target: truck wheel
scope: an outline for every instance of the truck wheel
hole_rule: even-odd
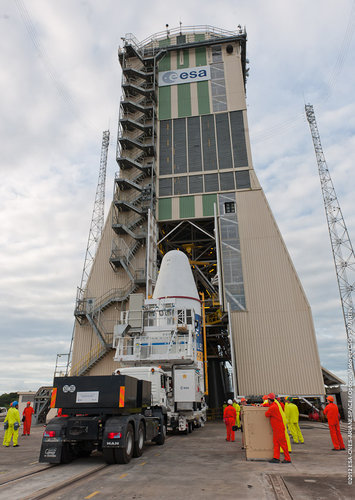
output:
[[[138,429],[138,431],[137,440],[134,442],[133,457],[139,457],[142,455],[143,451],[144,444],[145,438],[144,426],[143,422],[140,422]]]
[[[131,460],[133,452],[134,446],[134,434],[132,425],[128,423],[124,439],[124,444],[125,442],[124,448],[116,448],[114,451],[116,462],[120,464],[127,464]]]
[[[112,465],[110,464],[115,464],[116,462],[114,451],[114,449],[104,448],[103,447],[103,452],[102,450],[104,460],[107,464]]]
[[[162,433],[161,431],[155,440],[155,441],[157,445],[163,445],[165,443],[166,429],[166,425],[164,424],[162,424]]]

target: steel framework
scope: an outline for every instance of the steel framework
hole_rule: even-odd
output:
[[[94,205],[89,233],[83,269],[80,286],[78,287],[76,301],[75,314],[79,306],[83,301],[86,287],[90,272],[95,256],[98,244],[101,237],[104,225],[105,189],[108,151],[110,136],[109,130],[103,132],[99,173]],[[68,354],[57,354],[55,372],[55,376],[68,374],[70,369],[74,334],[75,330],[75,321],[74,324],[69,352]],[[66,359],[65,372],[64,369],[64,359]],[[74,315],[78,318],[77,314]]]
[[[93,210],[87,245],[83,269],[81,281],[79,289],[79,294],[83,294],[85,290],[87,282],[95,256],[97,245],[100,240],[104,224],[105,187],[106,181],[107,160],[110,134],[109,130],[103,132],[99,174]]]
[[[309,123],[317,161],[328,227],[339,290],[343,313],[347,337],[349,386],[352,386],[354,367],[354,339],[355,331],[353,298],[355,287],[355,258],[353,248],[332,181],[326,162],[322,147],[313,107],[308,103],[305,107],[306,116]]]

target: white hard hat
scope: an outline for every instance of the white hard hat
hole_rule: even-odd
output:
[[[230,399],[226,402],[230,405],[234,404],[232,403],[234,402]]]

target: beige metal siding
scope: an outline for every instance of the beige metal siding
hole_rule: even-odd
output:
[[[233,53],[229,55],[225,50],[227,45],[230,45],[230,43],[222,45],[224,67],[227,99],[228,111],[235,110],[245,109],[246,107],[244,85],[242,71],[241,59],[238,42],[232,43],[234,49]]]
[[[87,374],[91,376],[96,375],[111,375],[114,371],[115,369],[119,368],[120,364],[118,362],[114,362],[113,358],[115,354],[115,350],[111,349],[113,350],[109,351],[103,359],[91,369],[89,374]]]
[[[236,360],[239,394],[260,395],[271,391],[281,394],[324,394],[324,389],[311,311],[302,287],[262,190],[238,192],[237,205],[241,245],[244,283],[246,296],[247,312],[233,312],[231,318]]]

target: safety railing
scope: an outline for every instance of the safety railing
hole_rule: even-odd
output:
[[[169,333],[158,336],[114,337],[113,347],[116,348],[115,361],[125,362],[138,361],[152,361],[177,360],[187,362],[195,359],[196,351],[196,341],[190,330],[188,335],[173,335]]]
[[[79,376],[87,370],[105,354],[109,350],[109,346],[112,345],[113,338],[113,334],[112,333],[108,334],[105,334],[106,348],[99,342],[88,352],[86,356],[76,363],[71,366],[70,371],[70,376]]]
[[[132,45],[135,49],[139,51],[147,45],[151,45],[153,47],[159,47],[159,41],[163,39],[170,38],[181,35],[192,35],[192,41],[195,41],[194,36],[196,34],[205,34],[208,36],[221,38],[239,35],[245,35],[246,31],[245,27],[238,26],[238,30],[233,31],[221,29],[220,28],[208,25],[197,25],[193,26],[188,26],[173,28],[172,29],[168,28],[165,30],[156,33],[139,42],[137,38],[131,33],[127,33],[124,38],[125,45]]]
[[[54,373],[54,377],[60,377],[68,375],[68,369],[69,363],[70,353],[60,353],[62,354],[57,354],[56,361],[55,369]]]
[[[141,245],[141,243],[139,240],[134,242],[133,245],[129,246],[127,244],[122,238],[115,240],[114,239],[112,243],[111,258],[120,259],[124,260],[128,264],[133,256]]]

